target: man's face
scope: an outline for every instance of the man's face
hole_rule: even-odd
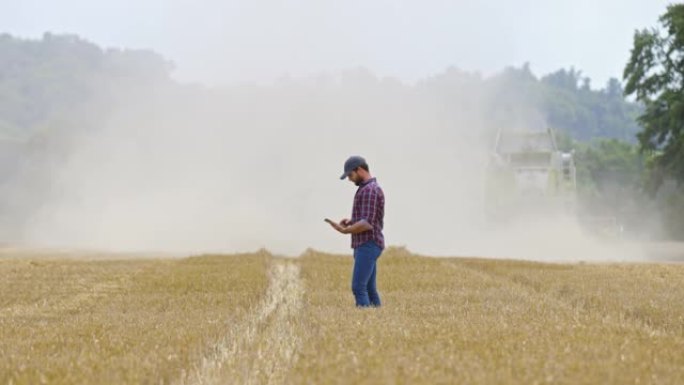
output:
[[[348,179],[348,180],[352,182],[356,185],[359,186],[362,181],[363,181],[359,174],[358,174],[357,170],[354,170],[349,174]]]

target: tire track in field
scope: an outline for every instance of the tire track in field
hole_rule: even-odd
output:
[[[183,375],[180,384],[283,384],[289,370],[296,362],[302,341],[296,327],[302,306],[304,287],[300,277],[300,267],[294,262],[276,258],[270,270],[270,283],[263,301],[244,321],[234,325],[225,337],[212,347],[211,353],[203,358],[191,372]]]

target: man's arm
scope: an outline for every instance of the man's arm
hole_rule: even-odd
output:
[[[340,231],[344,234],[356,234],[365,232],[373,229],[373,226],[368,222],[364,219],[362,219],[349,226],[343,228],[343,231]]]
[[[343,234],[356,234],[371,230],[373,229],[373,226],[365,220],[361,220],[351,225],[347,226],[337,223],[329,219],[324,220],[329,223],[334,229]]]

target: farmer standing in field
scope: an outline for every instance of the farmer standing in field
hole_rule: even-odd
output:
[[[352,156],[344,163],[344,173],[340,179],[347,178],[358,186],[354,199],[351,219],[343,219],[338,223],[329,219],[325,220],[336,230],[343,234],[351,234],[351,245],[354,251],[354,263],[352,281],[352,290],[358,307],[382,306],[376,284],[377,268],[377,260],[380,256],[385,246],[383,233],[384,207],[385,200],[383,191],[369,172],[369,167],[365,159],[359,156]]]

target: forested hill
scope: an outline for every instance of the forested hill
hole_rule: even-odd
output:
[[[520,89],[527,94],[531,101],[544,116],[548,125],[564,132],[575,140],[586,141],[602,138],[611,138],[636,143],[636,133],[641,130],[636,121],[640,111],[639,105],[625,100],[621,83],[615,78],[611,78],[603,88],[598,90],[592,89],[590,79],[574,68],[561,69],[538,79],[530,72],[528,64],[519,69],[512,68],[505,71],[503,75],[514,89]]]
[[[73,35],[54,35],[46,33],[41,40],[27,40],[0,34],[0,140],[28,140],[39,131],[67,129],[71,126],[84,126],[83,120],[96,119],[100,112],[82,106],[86,101],[115,99],[118,91],[122,96],[133,87],[164,84],[171,87],[178,86],[170,79],[171,63],[154,52],[139,50],[104,49]],[[466,81],[471,88],[481,89],[469,92],[486,92],[488,108],[501,111],[510,100],[525,99],[528,108],[536,109],[543,117],[547,125],[561,131],[576,140],[587,141],[597,138],[614,138],[635,143],[635,135],[639,128],[634,120],[640,108],[623,98],[621,84],[612,78],[604,88],[597,90],[590,88],[590,80],[574,69],[565,69],[537,78],[526,65],[519,68],[509,68],[494,77],[484,78],[478,75],[455,70],[448,70],[415,86],[427,86],[433,91],[450,87],[459,87]]]
[[[16,38],[6,34],[0,35],[0,141],[26,141],[39,132],[52,129],[62,129],[74,120],[95,119],[99,113],[82,107],[88,102],[97,99],[115,98],[118,92],[126,87],[165,82],[169,82],[170,63],[154,52],[141,50],[103,49],[74,35],[54,35],[47,33],[39,40],[28,40]]]

